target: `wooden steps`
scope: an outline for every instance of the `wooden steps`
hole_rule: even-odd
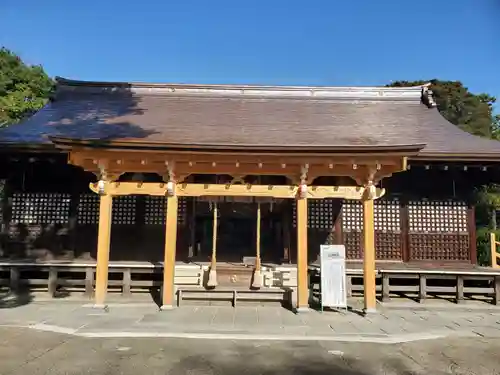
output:
[[[226,301],[231,302],[232,306],[236,307],[238,302],[278,302],[289,305],[291,307],[293,306],[295,298],[295,292],[291,289],[263,288],[257,290],[253,290],[246,288],[230,288],[218,287],[214,289],[194,288],[187,288],[179,287],[177,291],[177,305],[180,306],[184,300],[197,301]]]

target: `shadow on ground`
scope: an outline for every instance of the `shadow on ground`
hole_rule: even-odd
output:
[[[0,309],[7,308],[13,308],[21,306],[28,304],[33,301],[33,295],[28,291],[11,292],[11,291],[0,291]]]
[[[220,362],[194,356],[185,358],[171,368],[168,372],[172,374],[190,373],[230,375],[279,375],[283,374],[292,375],[377,375],[381,373],[387,374],[409,375],[414,373],[398,361],[392,361],[384,365],[383,373],[362,361],[346,358],[337,358],[328,360],[322,359],[316,360],[312,359],[304,361],[287,361],[287,363],[279,365],[278,363],[262,361],[242,361],[239,366],[228,365]]]

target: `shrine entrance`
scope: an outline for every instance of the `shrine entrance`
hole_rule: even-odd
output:
[[[364,296],[366,312],[376,309],[374,201],[384,195],[385,190],[374,186],[384,177],[406,169],[407,156],[419,152],[420,146],[399,146],[395,149],[374,151],[369,154],[354,149],[345,154],[318,155],[262,153],[251,154],[201,151],[197,154],[168,150],[153,153],[140,148],[128,151],[118,148],[82,148],[77,141],[52,138],[52,142],[60,142],[58,147],[69,147],[69,162],[97,175],[98,181],[89,185],[90,190],[99,195],[99,208],[95,305],[104,308],[108,284],[109,257],[113,203],[120,196],[146,195],[165,197],[165,237],[162,294],[162,309],[173,309],[176,286],[176,251],[186,232],[178,230],[184,223],[179,217],[181,198],[194,197],[194,202],[204,201],[206,222],[212,213],[212,239],[207,272],[203,274],[204,288],[215,289],[219,285],[240,283],[254,290],[262,288],[264,278],[262,265],[265,241],[259,233],[273,233],[272,238],[280,238],[268,228],[276,228],[287,219],[295,218],[293,223],[297,264],[296,299],[295,307],[298,312],[308,310],[308,231],[308,202],[312,200],[337,199],[358,200],[363,202]],[[226,253],[236,254],[237,259],[255,248],[255,263],[253,267],[245,267],[241,275],[225,272],[217,263],[220,248],[219,237]],[[135,182],[119,181],[119,177],[129,171],[140,173],[156,173],[162,177],[162,182]],[[312,182],[323,176],[347,176],[358,185],[317,185]],[[209,176],[233,175],[233,180],[223,182],[216,178],[214,182],[197,180],[198,175]],[[275,201],[286,207],[295,202],[295,212],[284,211],[275,217]],[[219,213],[219,203],[249,200],[249,207],[259,208],[254,211],[246,206],[222,205]],[[262,178],[262,176],[283,176],[290,182],[272,183]],[[201,228],[205,241],[209,238],[209,226],[205,224]],[[282,248],[284,254],[289,254],[289,241]],[[196,254],[194,243],[190,241],[189,251]],[[243,176],[257,176],[257,179],[244,179]],[[188,226],[196,225],[196,215],[191,215],[195,219]],[[198,214],[196,204],[190,208]],[[282,234],[290,231],[281,229]],[[253,241],[245,245],[254,236]]]
[[[242,200],[225,199],[218,202],[198,202],[196,212],[196,243],[198,243],[198,251],[194,259],[200,261],[210,261],[213,239],[213,210],[217,204],[217,261],[221,263],[232,263],[241,264],[246,258],[256,257],[257,225],[259,204],[261,213],[260,220],[260,236],[261,256],[262,262],[278,263],[283,256],[283,240],[282,207],[274,202],[257,202],[252,199]]]

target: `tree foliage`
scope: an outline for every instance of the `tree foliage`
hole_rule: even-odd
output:
[[[490,229],[496,230],[497,228],[496,214],[497,210],[500,210],[500,185],[496,184],[491,184],[482,187],[476,191],[476,207],[478,211],[483,211],[483,215],[477,215],[480,216],[485,216],[484,214],[489,215],[489,221],[488,225]]]
[[[4,126],[10,124],[15,123],[32,114],[45,105],[50,98],[54,88],[54,82],[45,72],[41,66],[32,66],[24,63],[19,56],[7,49],[2,47],[0,50],[0,126]]]
[[[389,87],[402,87],[423,85],[430,82],[431,86],[437,106],[441,114],[449,121],[469,133],[485,137],[500,139],[500,132],[498,128],[500,124],[500,117],[493,115],[493,104],[497,101],[495,97],[484,93],[478,94],[473,94],[459,81],[444,81],[433,79],[432,80],[408,81],[397,81],[390,84]]]

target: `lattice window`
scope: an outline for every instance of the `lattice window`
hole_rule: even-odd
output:
[[[150,225],[165,225],[165,217],[166,201],[165,197],[161,196],[145,196],[145,214],[144,221],[145,219],[145,224]]]
[[[467,261],[470,257],[470,240],[468,232],[468,221],[467,206],[465,202],[455,201],[413,201],[408,204],[409,226],[409,251],[411,260],[430,260]]]
[[[310,227],[330,231],[335,223],[337,207],[335,200],[331,199],[324,199],[322,200],[314,200],[310,202],[309,209],[310,214],[309,215]]]
[[[375,239],[376,258],[381,259],[400,260],[402,257],[402,251],[400,203],[397,199],[392,200],[378,200],[374,202],[374,217]],[[344,200],[342,208],[342,221],[344,236],[343,234],[344,243],[346,247],[347,257],[351,259],[358,259],[362,258],[362,241],[363,219],[363,206],[361,201]]]
[[[401,221],[401,206],[399,200],[395,199],[382,199],[374,201],[374,215],[375,237],[375,242],[376,258],[386,260],[402,260],[402,244]]]
[[[317,200],[308,200],[308,228],[329,231],[333,228],[336,214],[336,210],[335,201],[331,199],[325,199],[321,200],[319,199]],[[297,214],[296,207],[296,202],[294,202],[293,207],[293,226],[296,227],[296,218]]]
[[[118,196],[113,198],[112,220],[112,224],[125,225],[131,225],[136,223],[136,209],[137,197],[133,195],[127,196]]]
[[[166,211],[166,198],[162,196],[146,196],[145,203],[145,224],[150,225],[166,225],[165,209]],[[184,225],[186,220],[187,210],[187,199],[181,196],[178,200],[178,225]]]
[[[411,260],[435,260],[458,261],[468,261],[470,258],[470,240],[468,234],[435,234],[409,233],[409,240],[410,256]]]
[[[12,224],[65,224],[69,222],[69,216],[71,201],[71,197],[69,194],[55,193],[14,193],[12,197]]]
[[[99,196],[96,194],[81,194],[79,198],[77,220],[78,224],[85,225],[94,225],[98,223],[99,211]]]
[[[342,207],[342,223],[344,232],[359,232],[363,230],[363,207],[360,201],[344,200]]]
[[[451,201],[413,201],[408,204],[409,224],[409,231],[419,233],[468,233],[467,220],[467,206],[465,202]]]
[[[363,209],[362,205],[359,201],[349,200],[344,200],[342,204],[342,219],[343,241],[346,248],[346,257],[350,259],[358,259],[362,258],[362,236],[361,232],[363,228]]]
[[[377,200],[374,204],[374,221],[375,231],[388,232],[395,232],[399,233],[401,229],[400,203],[399,200]]]
[[[112,216],[112,224],[125,225],[131,225],[136,223],[136,214],[137,196],[119,196],[117,197],[113,197]],[[100,197],[96,194],[81,194],[78,206],[78,223],[84,225],[96,225],[99,221],[99,209]]]
[[[354,231],[352,232],[343,232],[343,240],[346,250],[346,257],[349,259],[362,259],[362,233]]]
[[[378,200],[374,202],[374,225],[376,231],[391,232],[401,232],[400,204],[398,200]],[[344,200],[342,208],[343,226],[343,230],[348,232],[353,231],[363,231],[363,206],[360,201]]]

